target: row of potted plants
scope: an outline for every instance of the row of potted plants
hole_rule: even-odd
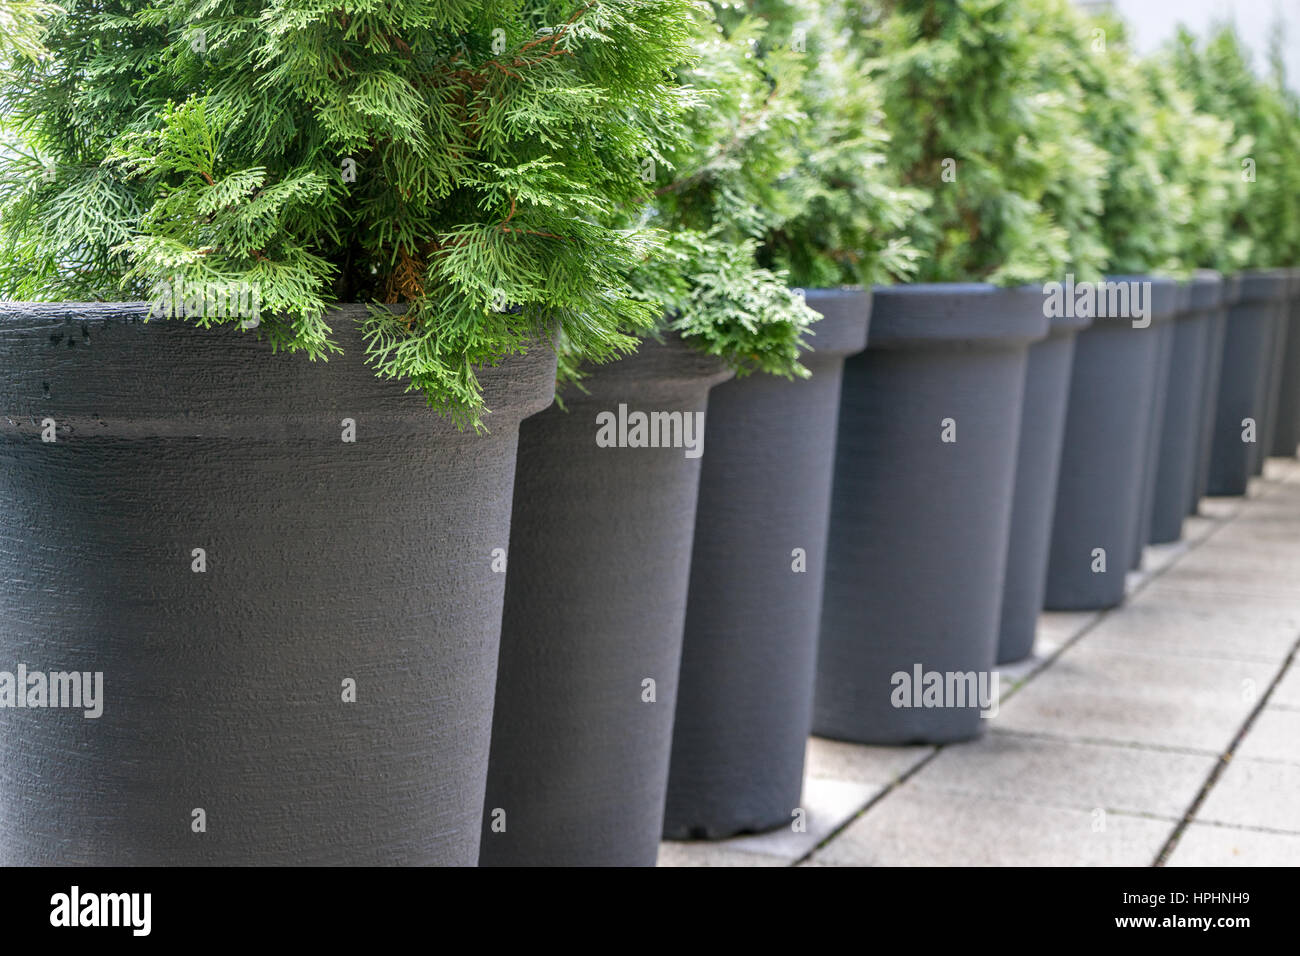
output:
[[[0,741],[0,852],[8,863],[653,863],[661,835],[715,837],[787,824],[797,807],[807,733],[878,743],[957,740],[979,732],[981,705],[898,707],[894,675],[925,671],[982,674],[1029,653],[1041,608],[1111,606],[1147,541],[1172,539],[1202,493],[1241,493],[1266,448],[1295,453],[1300,351],[1282,310],[1300,294],[1281,267],[1300,263],[1300,190],[1286,160],[1300,141],[1300,112],[1279,78],[1256,80],[1229,30],[1138,61],[1117,22],[1087,20],[1062,0],[999,0],[978,4],[780,0],[700,6],[681,0],[516,3],[409,0],[353,8],[299,1],[69,3],[19,5],[29,38],[6,56],[0,183],[0,350],[5,356],[4,660],[24,667]],[[100,715],[73,705],[97,674],[108,681]]]

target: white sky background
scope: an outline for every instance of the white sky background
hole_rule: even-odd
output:
[[[1265,71],[1270,40],[1279,17],[1284,25],[1284,56],[1287,67],[1288,86],[1300,93],[1300,0],[1112,0],[1112,5],[1132,27],[1138,49],[1144,53],[1161,46],[1175,31],[1178,24],[1184,24],[1197,34],[1204,35],[1210,25],[1223,20],[1235,21],[1239,34],[1252,51],[1252,62],[1258,71]]]

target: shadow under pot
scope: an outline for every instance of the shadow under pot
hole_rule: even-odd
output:
[[[1160,358],[1161,329],[1174,317],[1179,287],[1173,279],[1118,276],[1105,280],[1105,302],[1091,326],[1078,335],[1074,354],[1063,451],[1056,496],[1044,608],[1051,610],[1101,609],[1118,605],[1124,599],[1126,575],[1134,563]],[[1126,287],[1129,306],[1122,308]]]
[[[1286,281],[1286,285],[1275,307],[1267,365],[1267,371],[1258,438],[1259,447],[1254,462],[1252,474],[1256,476],[1262,475],[1267,458],[1271,455],[1275,439],[1288,346],[1291,293],[1295,270],[1281,269]]]
[[[1093,320],[1062,312],[1051,317],[1049,337],[1030,346],[1027,367],[1003,597],[997,663],[1002,664],[1023,660],[1032,654],[1038,620],[1043,604],[1056,489],[1063,446],[1066,412],[1076,335]]]
[[[1181,537],[1188,499],[1194,494],[1198,465],[1197,452],[1201,431],[1207,368],[1214,326],[1221,305],[1223,289],[1222,277],[1217,272],[1197,272],[1187,284],[1189,296],[1186,306],[1173,323],[1172,352],[1164,404],[1163,424],[1159,430],[1159,450],[1150,516],[1148,543],[1158,544],[1176,541]]]
[[[1139,493],[1139,507],[1132,552],[1131,569],[1140,569],[1145,548],[1150,539],[1154,512],[1154,503],[1167,405],[1168,391],[1177,327],[1187,314],[1190,298],[1190,282],[1176,281],[1175,306],[1171,321],[1156,323],[1154,329],[1158,346],[1156,369],[1151,385],[1150,416],[1146,423],[1143,440],[1144,455]]]
[[[733,374],[719,361],[674,338],[644,341],[634,355],[596,368],[558,405],[522,423],[518,467],[480,865],[655,865],[661,835],[699,478],[709,389]]]
[[[1290,279],[1284,270],[1261,270],[1241,273],[1240,297],[1228,312],[1206,494],[1221,496],[1241,496],[1247,493],[1249,482],[1261,454],[1262,422],[1266,414],[1273,357],[1269,350],[1275,346],[1281,304],[1287,295]]]
[[[1300,444],[1300,269],[1291,269],[1291,280],[1284,321],[1286,325],[1285,342],[1285,352],[1280,379],[1278,404],[1274,427],[1271,452],[1273,456],[1295,458]]]
[[[845,363],[830,522],[813,725],[817,735],[865,743],[941,742],[976,737],[982,729],[981,713],[996,707],[995,662],[1028,347],[1048,334],[1044,297],[1040,288],[1003,289],[981,284],[939,284],[877,288],[867,350]]]
[[[812,720],[812,697],[843,360],[865,348],[872,296],[870,290],[828,289],[807,291],[806,302],[824,317],[812,327],[811,350],[800,358],[812,377],[792,381],[767,375],[751,375],[720,384],[710,393],[708,415],[709,448],[702,465],[664,827],[666,838],[717,838],[789,825],[800,802],[805,751]]]
[[[552,402],[556,356],[545,346],[481,371],[491,434],[462,433],[398,382],[379,380],[364,363],[363,305],[344,306],[326,317],[345,353],[323,363],[280,352],[229,326],[205,331],[180,322],[149,321],[147,304],[0,305],[0,342],[4,508],[0,573],[5,581],[0,659],[26,673],[25,708],[0,710],[0,860],[9,865],[474,865],[478,852],[504,581],[491,567],[492,550],[508,538],[518,421]]]
[[[1227,313],[1241,297],[1241,273],[1223,275],[1222,297],[1218,308],[1212,313],[1200,410],[1200,432],[1197,439],[1196,458],[1196,469],[1193,494],[1188,503],[1188,515],[1198,514],[1200,501],[1208,492],[1209,478],[1216,421],[1227,324]]]

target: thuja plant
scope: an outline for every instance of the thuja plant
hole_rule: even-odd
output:
[[[797,358],[809,344],[805,334],[819,316],[806,306],[783,270],[763,267],[758,260],[761,238],[805,209],[803,199],[783,186],[801,162],[800,134],[806,118],[800,109],[798,92],[805,66],[801,53],[786,46],[764,44],[766,24],[757,17],[741,16],[723,26],[711,8],[702,5],[695,10],[693,56],[677,73],[680,83],[703,92],[700,104],[687,115],[688,137],[681,146],[667,153],[667,162],[658,170],[652,197],[631,215],[628,225],[636,229],[655,228],[665,233],[665,255],[645,259],[630,275],[646,301],[664,305],[666,326],[700,349],[723,359],[741,375],[756,371],[788,376],[808,374]]]
[[[1197,107],[1233,124],[1237,137],[1232,151],[1223,159],[1247,186],[1229,215],[1227,231],[1237,246],[1239,263],[1252,267],[1290,266],[1289,255],[1294,248],[1297,213],[1294,176],[1295,136],[1282,77],[1276,71],[1269,80],[1262,79],[1253,68],[1248,54],[1231,26],[1215,29],[1203,43],[1186,31],[1179,31],[1170,53],[1179,83],[1191,94]]]
[[[664,166],[694,95],[672,81],[672,70],[692,56],[690,0],[371,0],[343,5],[323,0],[70,1],[49,21],[48,56],[19,66],[0,103],[0,114],[24,145],[0,164],[0,296],[28,299],[134,299],[154,297],[159,286],[247,283],[259,293],[261,334],[275,347],[324,358],[335,351],[329,307],[336,302],[373,302],[362,332],[375,373],[406,382],[459,423],[479,425],[484,407],[475,369],[558,333],[569,356],[599,359],[630,348],[661,311],[627,276],[656,253],[654,234],[623,223],[620,211],[647,202],[647,164]],[[233,319],[183,313],[203,326]]]
[[[1080,249],[1061,213],[1086,223],[1096,206],[1088,194],[1099,171],[1099,151],[1060,110],[1069,92],[1063,79],[1044,85],[1045,36],[1029,0],[935,3],[925,0],[889,0],[879,25],[861,34],[874,53],[873,70],[882,86],[893,162],[904,185],[924,190],[933,198],[928,214],[912,219],[909,238],[920,253],[918,281],[985,281],[1003,285],[1037,282],[1060,275],[1096,255],[1095,243]],[[1066,166],[1082,169],[1082,212],[1066,203],[1073,200],[1061,191]]]
[[[906,239],[905,227],[926,203],[925,193],[902,187],[886,158],[890,137],[885,127],[880,90],[871,73],[861,45],[855,42],[856,31],[870,25],[871,10],[834,0],[753,0],[744,9],[766,21],[760,53],[762,60],[775,59],[792,50],[803,62],[795,99],[804,118],[793,129],[799,161],[779,184],[796,211],[766,231],[759,257],[765,266],[786,271],[795,285],[809,288],[872,284],[909,278],[915,270],[916,252]],[[738,15],[723,8],[719,11],[724,23],[735,22]]]
[[[1113,275],[1180,271],[1181,265],[1177,252],[1180,206],[1183,196],[1176,192],[1160,163],[1162,153],[1156,103],[1136,55],[1131,51],[1124,23],[1113,15],[1087,18],[1059,0],[1029,0],[1044,15],[1040,28],[1054,39],[1060,54],[1044,57],[1041,67],[1045,75],[1069,76],[1074,89],[1064,89],[1059,114],[1074,119],[1078,128],[1100,151],[1102,177],[1067,177],[1058,185],[1065,196],[1073,194],[1081,181],[1091,185],[1096,195],[1094,216],[1097,249],[1091,260]]]
[[[1142,63],[1143,77],[1153,104],[1152,123],[1156,159],[1170,190],[1170,210],[1173,217],[1172,253],[1182,271],[1206,267],[1230,274],[1244,267],[1250,259],[1250,239],[1230,232],[1229,222],[1246,199],[1248,185],[1230,160],[1237,148],[1233,123],[1197,109],[1192,95],[1179,84],[1169,57],[1163,54],[1149,58]]]
[[[51,16],[62,11],[56,4],[35,0],[3,0],[0,4],[0,69],[15,56],[37,59],[44,51],[40,41],[46,27],[46,23]]]

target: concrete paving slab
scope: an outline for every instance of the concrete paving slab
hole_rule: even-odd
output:
[[[1090,811],[1096,808],[1162,817],[1181,821],[1218,761],[1214,756],[1072,741],[996,732],[979,741],[948,746],[911,779],[917,789],[950,791]]]
[[[1270,706],[1289,709],[1300,709],[1300,666],[1293,662],[1275,688],[1269,702]]]
[[[1116,813],[1096,814],[1090,811],[1041,806],[1025,802],[919,789],[910,781],[885,797],[813,856],[814,863],[834,865],[921,866],[1073,866],[1080,865],[1143,866],[1152,863],[1173,828],[1171,822]]]
[[[1270,603],[1187,603],[1158,600],[1144,593],[1121,613],[1109,615],[1086,636],[1087,647],[1161,656],[1185,656],[1232,660],[1277,662],[1286,659],[1300,634],[1300,601],[1293,605]]]
[[[737,867],[746,866],[777,867],[790,866],[790,861],[784,858],[757,853],[739,851],[704,842],[682,843],[664,841],[660,847],[657,866],[662,867]]]
[[[936,748],[932,746],[910,746],[894,747],[861,745],[815,737],[811,737],[806,752],[806,777],[811,778],[823,778],[875,785],[882,787],[893,783],[934,752]]]
[[[1233,759],[1207,796],[1195,818],[1199,821],[1296,833],[1300,833],[1300,766],[1238,757]]]
[[[788,827],[761,834],[741,836],[719,841],[664,842],[659,856],[664,857],[663,846],[671,846],[676,859],[688,858],[697,847],[702,855],[705,849],[721,854],[741,853],[761,855],[782,860],[789,865],[806,855],[856,815],[883,790],[881,786],[820,778],[807,778],[805,782],[802,809],[806,810],[805,831],[798,832]]]
[[[1202,866],[1211,867],[1250,866],[1300,866],[1300,835],[1283,834],[1198,823],[1191,823],[1183,834],[1165,866],[1172,867]]]
[[[1235,751],[1234,757],[1277,761],[1300,765],[1300,710],[1288,709],[1267,706],[1260,713]],[[1294,798],[1300,803],[1300,792]]]

